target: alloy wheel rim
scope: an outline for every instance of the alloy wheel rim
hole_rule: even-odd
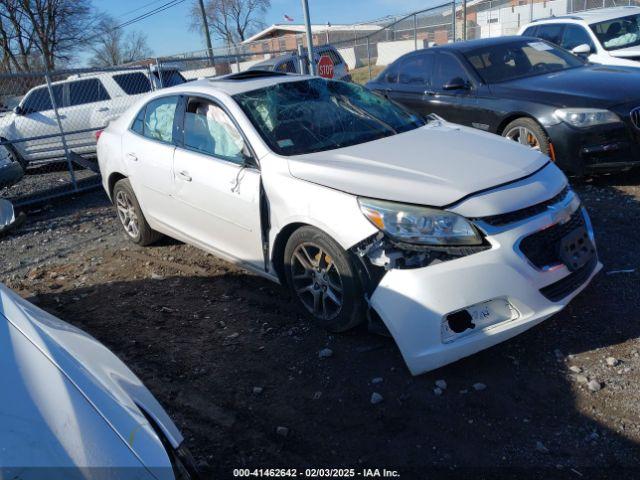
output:
[[[307,310],[314,316],[323,320],[331,320],[337,317],[342,309],[343,301],[343,285],[341,275],[331,256],[321,247],[315,243],[306,242],[297,246],[292,256],[291,269],[293,287],[298,297]]]
[[[138,237],[140,231],[139,226],[139,220],[134,207],[131,197],[127,192],[119,191],[116,196],[116,206],[119,218],[127,234],[134,239]]]
[[[513,141],[517,142],[521,144],[529,147],[535,150],[540,150],[540,143],[535,133],[526,127],[519,126],[513,128],[506,133],[505,137]]]

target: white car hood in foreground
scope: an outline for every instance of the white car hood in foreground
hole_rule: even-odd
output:
[[[541,153],[495,135],[441,121],[434,121],[421,128],[375,141],[349,147],[297,156],[289,158],[289,170],[294,177],[356,195],[394,201],[440,207],[450,205],[471,194],[514,181],[531,174],[543,167],[550,160]]]
[[[117,468],[117,478],[173,478],[170,460],[162,443],[143,414],[141,408],[157,423],[174,447],[182,441],[180,433],[156,400],[135,375],[109,350],[87,334],[39,309],[0,284],[0,366],[3,384],[0,407],[0,477],[27,479],[42,476],[38,468],[42,467],[65,470],[51,470],[61,478],[108,478],[110,469]]]

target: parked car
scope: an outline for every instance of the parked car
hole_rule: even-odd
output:
[[[108,349],[84,332],[43,311],[0,284],[0,368],[2,372],[3,392],[0,396],[0,477],[23,480],[46,478],[87,479],[189,479],[198,476],[192,458],[184,445],[182,435],[158,402],[135,375]]]
[[[24,174],[24,170],[23,167],[14,155],[12,151],[5,146],[0,145],[0,190],[4,188],[9,187],[21,180]]]
[[[126,110],[136,99],[150,91],[186,82],[178,70],[164,69],[160,76],[156,69],[134,69],[71,75],[67,79],[52,83],[53,94],[66,138],[68,148],[78,154],[95,154],[95,130],[103,127]],[[43,85],[31,89],[13,111],[0,117],[0,140],[13,142],[7,146],[25,169],[28,163],[64,157],[64,150],[59,128],[47,86]]]
[[[309,74],[309,64],[306,52],[305,50],[302,58],[303,70],[301,71],[300,57],[296,54],[292,53],[277,56],[255,64],[250,67],[249,70],[262,70],[296,74]],[[316,65],[323,56],[329,56],[334,64],[334,69],[333,78],[337,80],[348,81],[352,81],[348,66],[336,48],[330,45],[324,45],[322,46],[314,47],[314,57]]]
[[[593,63],[616,66],[640,67],[640,7],[633,7],[627,6],[601,9],[574,13],[566,16],[552,17],[535,21],[521,28],[518,34],[530,37],[538,37],[565,48],[575,54],[583,56]]]
[[[152,94],[108,126],[98,140],[98,159],[104,186],[131,241],[147,246],[164,234],[187,242],[289,287],[293,297],[317,324],[333,332],[345,331],[366,320],[384,323],[397,343],[411,372],[415,374],[452,362],[518,334],[561,310],[590,280],[600,268],[588,215],[560,170],[541,153],[496,136],[433,118],[423,119],[359,85],[313,77],[254,71],[190,83]]]
[[[570,53],[543,40],[524,37],[502,37],[463,42],[412,52],[400,58],[369,83],[368,87],[421,114],[435,113],[450,121],[501,135],[549,155],[566,173],[579,174],[626,169],[640,164],[640,71],[632,68],[590,65]]]

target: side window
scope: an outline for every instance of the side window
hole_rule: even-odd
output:
[[[143,135],[144,131],[144,124],[145,112],[146,108],[144,107],[143,107],[134,120],[134,121],[131,127],[131,130],[138,134]]]
[[[547,24],[538,26],[537,37],[541,38],[557,45],[561,45],[562,37],[565,26],[564,24]]]
[[[45,86],[34,90],[27,96],[22,105],[22,107],[25,113],[35,113],[43,111],[52,110],[52,105],[48,89]],[[58,84],[59,85],[53,85],[53,92],[57,107],[59,108],[63,106],[62,99],[62,85]]]
[[[565,29],[561,45],[564,49],[571,50],[580,45],[585,44],[589,45],[594,50],[594,45],[592,40],[588,33],[582,26],[576,25],[567,25]]]
[[[109,100],[110,98],[106,90],[102,84],[98,79],[88,79],[69,83],[69,106],[73,106]]]
[[[525,30],[522,35],[525,36],[535,37],[538,36],[537,29],[538,31],[538,26],[532,26],[525,29]]]
[[[127,95],[133,95],[142,94],[151,91],[151,85],[147,76],[141,72],[134,72],[132,73],[120,74],[112,76],[114,80]]]
[[[240,164],[244,164],[246,160],[244,152],[246,147],[243,138],[226,112],[214,103],[204,99],[196,98],[189,98],[184,119],[184,147]]]
[[[460,79],[463,81],[469,81],[468,75],[460,63],[454,56],[447,54],[439,54],[437,60],[434,73],[433,87],[436,89],[442,89],[443,86],[455,79]]]
[[[400,63],[399,68],[398,83],[404,85],[424,86],[430,83],[430,79],[433,71],[434,55],[430,53],[411,56]]]
[[[394,84],[398,83],[398,78],[400,63],[401,62],[397,61],[391,65],[380,74],[377,80],[383,83]]]
[[[173,96],[169,97],[164,97],[156,99],[148,103],[145,109],[144,122],[143,126],[144,130],[143,134],[146,137],[168,143],[173,142],[173,127],[176,110],[179,100],[179,96]]]

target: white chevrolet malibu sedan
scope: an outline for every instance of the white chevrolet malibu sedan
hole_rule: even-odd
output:
[[[442,366],[521,333],[559,311],[586,286],[600,268],[588,215],[560,170],[541,153],[493,135],[432,118],[421,118],[358,85],[303,76],[254,71],[212,79],[205,79],[150,94],[102,132],[98,144],[98,158],[106,190],[131,241],[143,245],[153,243],[163,234],[187,242],[289,287],[295,299],[317,324],[333,332],[345,331],[363,322],[383,326],[394,338],[411,372],[416,374]]]

